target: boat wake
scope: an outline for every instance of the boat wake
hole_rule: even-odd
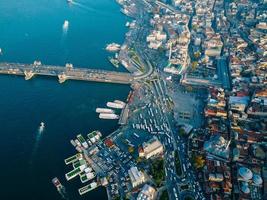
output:
[[[85,5],[81,3],[74,1],[72,1],[72,5],[74,5],[84,10],[91,12],[96,12],[96,10]]]
[[[33,149],[32,154],[32,158],[30,163],[34,162],[33,161],[33,159],[35,156],[39,147],[40,142],[44,131],[45,130],[44,123],[42,122],[38,129],[36,133],[36,136]]]
[[[68,30],[69,29],[64,28],[62,30],[62,36],[64,40],[67,34]]]
[[[72,0],[70,4],[68,5],[73,6],[75,6],[81,9],[82,10],[92,13],[99,13],[106,16],[110,16],[109,15],[108,13],[103,11],[103,10],[96,9],[87,5],[86,5],[83,3],[75,1]]]

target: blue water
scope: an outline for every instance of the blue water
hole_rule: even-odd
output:
[[[65,186],[72,199],[106,199],[106,192],[102,187],[82,197],[79,196],[77,189],[82,186],[78,179],[67,182],[64,177],[65,173],[71,170],[71,166],[65,166],[63,159],[76,153],[69,141],[79,133],[85,134],[93,130],[99,130],[106,136],[118,127],[117,121],[102,121],[97,118],[95,107],[104,106],[107,101],[117,99],[126,100],[130,86],[73,81],[69,81],[60,85],[56,79],[45,77],[36,77],[29,81],[25,81],[23,77],[0,76],[0,170],[1,174],[0,189],[0,200],[57,200],[62,199],[51,182],[52,177],[57,176]],[[65,0],[0,0],[0,46],[4,53],[0,58],[0,62],[12,62],[31,63],[35,60],[40,60],[44,63],[48,64],[63,65],[67,62],[72,62],[74,66],[112,70],[117,70],[107,60],[108,53],[104,50],[106,43],[113,42],[121,43],[127,30],[124,25],[127,19],[119,12],[119,7],[114,0],[80,0],[74,5],[68,5]],[[69,21],[69,28],[65,32],[61,29],[65,19]],[[46,126],[43,132],[38,131],[41,120],[45,122]]]

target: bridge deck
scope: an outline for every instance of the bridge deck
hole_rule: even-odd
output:
[[[0,74],[21,75],[28,75],[30,79],[34,75],[56,76],[60,78],[61,75],[64,79],[63,83],[66,80],[81,80],[85,81],[106,82],[111,83],[130,84],[133,82],[133,78],[130,73],[118,72],[94,69],[82,68],[68,68],[60,66],[44,65],[23,64],[17,63],[0,63]]]

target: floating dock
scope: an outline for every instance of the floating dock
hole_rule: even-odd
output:
[[[83,187],[78,190],[80,195],[82,195],[98,187],[98,184],[95,182],[93,182]]]
[[[66,174],[65,175],[65,176],[68,181],[72,179],[77,176],[82,172],[80,168],[76,168]]]
[[[82,183],[84,183],[93,179],[94,177],[95,179],[96,174],[94,172],[90,172],[88,173],[84,173],[80,174],[80,179]]]
[[[82,154],[79,153],[75,155],[68,158],[64,160],[66,165],[68,165],[68,164],[76,162],[78,159],[82,158]]]
[[[100,131],[92,131],[94,132],[90,132],[87,136],[91,143],[93,144],[99,140],[101,140],[99,139],[103,136],[102,135]]]
[[[78,136],[77,134],[77,138],[78,140],[84,148],[88,148],[89,147],[88,144],[84,138],[80,133]]]
[[[117,59],[110,57],[109,56],[109,60],[111,64],[117,68],[119,67],[120,61]]]
[[[84,165],[86,165],[86,161],[84,159],[80,159],[82,160],[79,160],[73,163],[73,168],[78,168]]]

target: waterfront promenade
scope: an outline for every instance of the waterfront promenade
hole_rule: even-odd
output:
[[[15,75],[21,75],[25,76],[25,80],[29,80],[36,75],[51,76],[58,77],[60,84],[68,80],[77,80],[88,81],[112,83],[125,84],[131,84],[134,79],[130,73],[118,72],[103,70],[96,69],[80,68],[73,67],[71,64],[67,64],[65,67],[61,66],[44,65],[38,62],[34,64],[9,63],[0,63],[0,74]]]

